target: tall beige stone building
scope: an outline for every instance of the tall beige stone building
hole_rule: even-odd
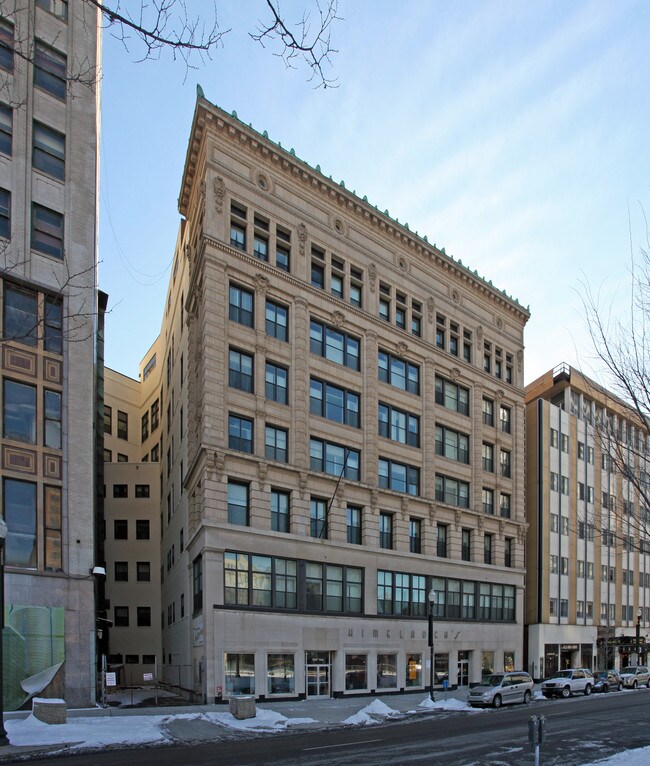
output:
[[[98,10],[92,4],[73,0],[37,0],[33,2],[2,1],[0,28],[0,284],[2,292],[2,438],[0,467],[3,515],[8,525],[5,574],[6,624],[4,635],[4,695],[6,708],[18,707],[28,699],[26,687],[44,695],[64,697],[69,705],[87,705],[94,700],[95,677],[94,552],[94,493],[95,341],[97,304],[96,275],[98,128],[98,87],[74,78],[81,72],[85,81],[95,78],[99,60]]]
[[[614,395],[569,365],[560,365],[526,386],[527,494],[528,529],[527,540],[526,621],[529,671],[537,678],[547,677],[556,670],[569,667],[616,668],[645,661],[650,622],[650,540],[648,536],[649,512],[637,490],[638,482],[628,477],[648,472],[647,456],[650,442],[633,411]]]
[[[163,673],[209,701],[243,691],[260,697],[295,696],[319,697],[427,687],[429,682],[428,608],[432,594],[435,681],[465,684],[478,681],[484,672],[523,665],[524,467],[523,331],[528,310],[441,250],[242,122],[198,95],[180,196],[181,226],[160,336],[144,359],[140,376],[156,380],[141,411],[142,459],[160,459],[161,480]]]

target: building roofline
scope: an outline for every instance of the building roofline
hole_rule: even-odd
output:
[[[179,211],[182,216],[187,217],[191,192],[199,156],[206,121],[215,119],[228,128],[228,132],[253,147],[260,147],[263,153],[273,159],[289,174],[301,176],[315,186],[319,186],[331,197],[336,197],[345,208],[376,224],[382,229],[391,234],[417,253],[432,256],[439,266],[453,273],[461,280],[484,292],[490,293],[526,322],[530,316],[530,308],[524,306],[515,298],[494,286],[492,282],[464,265],[462,261],[446,253],[445,248],[430,243],[427,237],[411,230],[408,225],[390,217],[388,210],[380,211],[378,207],[370,204],[366,196],[360,198],[355,191],[347,190],[344,181],[338,183],[324,175],[319,165],[313,167],[297,156],[293,148],[288,150],[269,139],[267,131],[260,133],[240,120],[234,111],[230,114],[207,100],[200,85],[198,85],[196,105],[193,118],[178,202]]]

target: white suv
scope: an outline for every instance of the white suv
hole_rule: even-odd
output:
[[[637,689],[640,686],[645,684],[650,689],[650,670],[645,666],[637,666],[633,667],[629,666],[622,669],[620,674],[623,682],[623,686],[627,688]]]
[[[557,671],[552,677],[544,681],[541,686],[541,690],[544,697],[549,698],[555,696],[569,697],[574,693],[582,693],[586,695],[591,694],[594,683],[594,677],[590,670],[582,668],[578,669],[569,669]]]

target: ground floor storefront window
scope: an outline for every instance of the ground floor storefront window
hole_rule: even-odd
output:
[[[437,685],[442,685],[445,681],[449,681],[449,654],[435,654],[434,667],[434,683]]]
[[[483,651],[481,654],[481,675],[483,679],[494,672],[494,652],[490,651]]]
[[[357,654],[346,654],[345,681],[345,691],[367,689],[367,655]]]
[[[254,654],[241,654],[227,653],[225,656],[225,688],[226,694],[255,694],[255,658]]]
[[[295,692],[295,659],[293,654],[269,654],[267,658],[267,686],[268,694],[289,694]]]
[[[377,654],[377,689],[397,688],[397,654]]]
[[[407,688],[412,687],[419,687],[423,685],[422,680],[422,658],[421,654],[408,654],[406,661],[406,674],[405,685]]]
[[[511,651],[504,651],[504,672],[511,672],[515,670],[515,652]]]

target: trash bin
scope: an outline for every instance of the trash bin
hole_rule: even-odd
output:
[[[241,695],[234,695],[229,697],[229,711],[235,719],[242,720],[256,717],[255,699],[253,696]]]

